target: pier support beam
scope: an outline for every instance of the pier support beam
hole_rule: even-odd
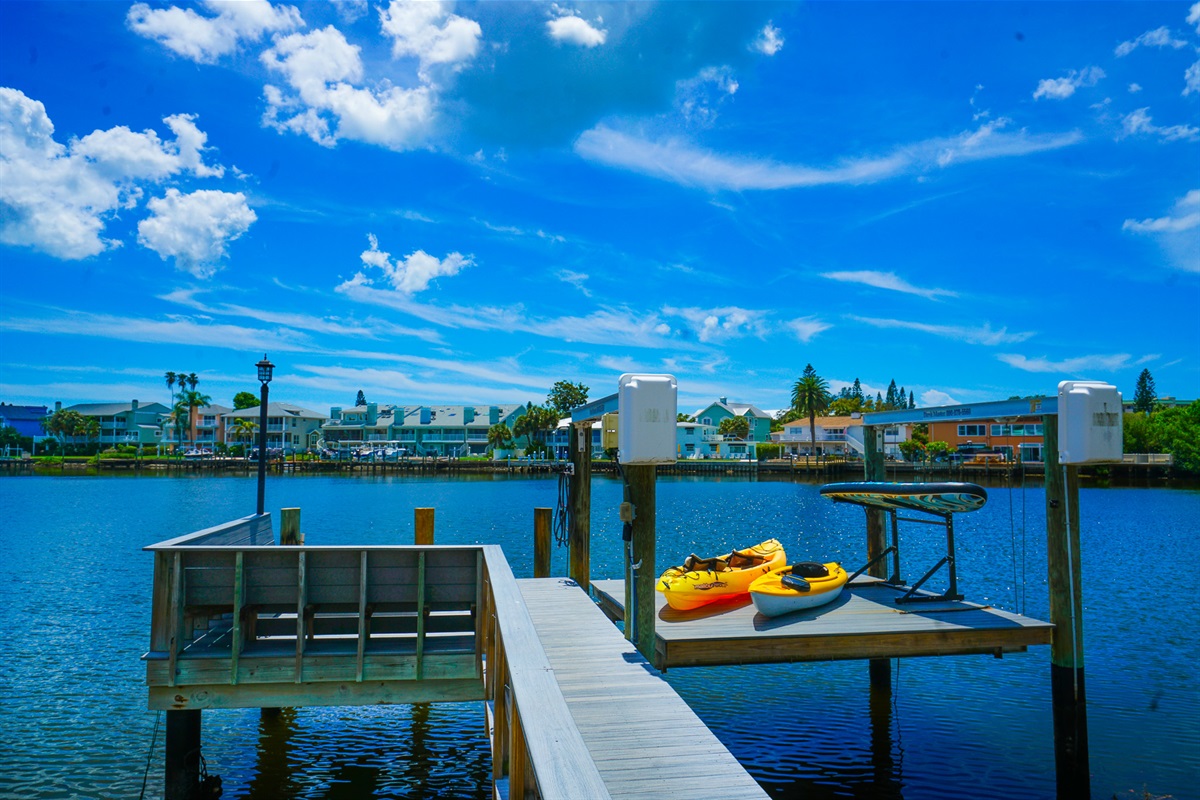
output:
[[[201,711],[197,710],[166,710],[164,794],[165,800],[187,800],[198,781],[201,740]]]
[[[635,509],[632,538],[632,566],[630,576],[634,614],[626,613],[626,626],[633,622],[633,643],[650,663],[656,663],[655,652],[656,641],[655,632],[656,605],[654,587],[658,576],[655,560],[656,538],[656,465],[628,465],[623,468],[629,485],[630,501]]]
[[[569,449],[574,472],[569,481],[570,508],[569,521],[569,558],[568,575],[587,592],[590,585],[590,534],[591,466],[592,431],[591,421],[573,423],[571,427],[572,445]]]
[[[552,508],[538,507],[534,509],[534,551],[533,578],[549,578],[551,573],[551,548]]]
[[[883,436],[884,428],[879,426],[865,426],[864,431],[864,453],[865,481],[882,481],[886,480],[883,446]],[[866,508],[867,544],[867,555],[868,561],[876,560],[887,547],[886,528],[886,513],[882,510]],[[889,659],[870,659],[869,664],[870,681],[873,690],[890,692],[891,682],[891,665]],[[887,578],[887,562],[881,559],[868,570],[870,577]]]
[[[414,508],[414,545],[430,545],[434,544],[434,508]]]
[[[1056,415],[1043,416],[1048,569],[1050,620],[1055,626],[1051,644],[1051,676],[1057,793],[1059,799],[1090,797],[1090,784],[1086,710],[1080,546],[1078,468],[1074,466],[1063,467],[1058,461],[1058,423]]]

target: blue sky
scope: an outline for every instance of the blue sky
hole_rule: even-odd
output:
[[[1108,380],[1130,397],[1139,372],[1150,369],[1160,395],[1200,398],[1200,3],[365,3],[274,5],[261,1],[167,5],[109,2],[0,3],[0,400],[27,403],[168,399],[163,372],[195,372],[216,403],[257,387],[253,365],[266,351],[277,368],[271,396],[317,409],[351,404],[358,389],[380,404],[540,402],[557,379],[588,384],[593,398],[614,392],[621,372],[670,372],[679,379],[681,409],[699,408],[719,395],[777,410],[808,362],[837,389],[857,378],[873,393],[895,380],[926,406],[1052,393],[1061,379]]]

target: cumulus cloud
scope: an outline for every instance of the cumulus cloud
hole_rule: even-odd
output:
[[[768,22],[759,33],[752,44],[752,49],[769,56],[773,56],[783,47],[785,42],[780,29],[773,26],[772,22]]]
[[[934,288],[922,288],[913,285],[891,272],[886,273],[875,271],[864,270],[860,271],[839,271],[822,273],[822,277],[843,282],[859,283],[878,288],[935,299],[939,297],[958,297],[957,293],[950,290]]]
[[[1141,46],[1161,48],[1168,47],[1175,49],[1180,49],[1187,46],[1187,41],[1173,38],[1167,26],[1163,26],[1144,33],[1132,40],[1120,43],[1114,50],[1116,56],[1123,57],[1129,54]],[[1187,20],[1191,22],[1191,14]]]
[[[593,48],[606,43],[607,31],[597,27],[585,20],[574,10],[564,8],[554,4],[551,11],[557,16],[547,21],[546,26],[548,34],[552,39],[561,44],[570,44],[588,48]],[[599,16],[596,20],[597,24],[602,24],[603,20]]]
[[[268,106],[263,118],[264,124],[282,132],[287,131],[307,136],[319,144],[331,147],[340,139],[347,138],[402,151],[423,146],[434,117],[434,93],[427,84],[411,89],[388,85],[375,90],[354,86],[364,78],[359,46],[350,44],[338,29],[328,26],[321,30],[279,38],[261,58],[267,68],[283,75],[292,93],[270,84],[263,89]]]
[[[177,267],[199,278],[207,278],[220,269],[220,261],[226,256],[226,244],[242,236],[257,219],[255,212],[247,206],[245,194],[202,189],[186,195],[173,188],[160,198],[151,198],[146,205],[152,215],[138,223],[138,242],[165,259],[174,258]]]
[[[1197,61],[1188,67],[1184,74],[1185,87],[1181,93],[1186,96],[1194,92],[1200,93],[1200,61]]]
[[[1019,156],[1073,145],[1084,138],[1078,131],[1059,134],[1030,134],[1027,130],[1005,131],[1011,120],[1000,117],[959,135],[900,145],[888,154],[843,159],[831,165],[818,167],[780,162],[772,159],[724,155],[696,147],[682,138],[651,139],[600,125],[582,133],[574,144],[575,153],[586,159],[684,185],[702,187],[712,190],[785,189],[837,184],[869,184],[907,174],[958,163],[995,158]]]
[[[451,4],[426,0],[392,0],[389,6],[379,11],[382,31],[393,39],[392,52],[394,57],[412,56],[418,58],[420,79],[428,82],[433,80],[430,69],[434,65],[446,65],[453,69],[458,68],[477,54],[482,33],[480,25],[473,20],[451,13],[449,9]]]
[[[182,9],[176,6],[154,9],[143,3],[136,3],[129,10],[126,19],[128,25],[135,33],[158,42],[177,54],[198,62],[214,62],[221,56],[234,52],[242,41],[259,41],[265,34],[299,29],[305,24],[298,10],[292,6],[273,6],[266,0],[241,0],[235,3],[224,0],[207,0],[204,4],[210,11],[217,12],[215,17],[204,17],[189,9]]]
[[[662,309],[663,315],[683,318],[700,342],[721,342],[749,335],[764,337],[768,331],[766,320],[770,313],[764,311],[750,310],[733,306],[704,309],[694,307],[682,308],[668,306]]]
[[[1200,2],[1197,2],[1192,5],[1186,18],[1186,21],[1190,24],[1194,25],[1197,33],[1200,34]]]
[[[405,257],[393,261],[388,252],[380,251],[375,234],[368,234],[370,248],[360,255],[364,266],[380,270],[386,282],[398,293],[408,296],[425,290],[431,281],[439,277],[455,275],[463,269],[474,265],[472,258],[453,251],[441,260],[419,249]],[[361,271],[337,288],[342,291],[352,287],[373,285],[374,281],[365,273]]]
[[[190,115],[173,115],[163,120],[176,137],[165,141],[153,130],[135,132],[124,126],[94,132],[63,145],[54,139],[55,130],[43,104],[12,88],[0,87],[0,240],[6,244],[31,247],[60,259],[80,259],[95,255],[122,243],[103,236],[107,222],[120,210],[137,207],[146,186],[184,173],[202,177],[221,177],[224,168],[204,162],[207,138]]]
[[[1200,129],[1185,125],[1159,126],[1155,125],[1148,113],[1148,106],[1134,111],[1122,118],[1123,136],[1130,136],[1141,134],[1156,135],[1165,141],[1184,140],[1194,140],[1200,137]]]
[[[939,390],[928,390],[921,393],[921,403],[922,407],[933,407],[949,405],[957,405],[958,401],[951,395]]]
[[[1175,202],[1172,212],[1163,217],[1138,220],[1126,218],[1121,229],[1136,234],[1150,236],[1161,245],[1174,266],[1187,272],[1200,272],[1200,190],[1192,190]]]
[[[1104,71],[1098,67],[1090,66],[1078,71],[1072,69],[1067,76],[1062,78],[1041,80],[1033,94],[1035,100],[1043,98],[1054,99],[1065,99],[1073,95],[1077,88],[1094,86],[1105,77]]]

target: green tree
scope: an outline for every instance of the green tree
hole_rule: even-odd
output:
[[[728,435],[743,440],[747,437],[750,429],[750,424],[748,418],[741,416],[736,416],[722,419],[718,427],[718,433],[722,435]]]
[[[856,397],[852,395],[843,397],[839,397],[831,401],[829,409],[830,413],[836,416],[849,416],[854,413],[861,413],[863,410],[863,401],[861,397]]]
[[[792,408],[798,412],[800,416],[807,416],[809,420],[810,434],[810,451],[815,453],[815,419],[817,415],[825,412],[829,408],[830,400],[828,383],[822,378],[818,376],[810,363],[806,365],[801,377],[794,384],[792,392]]]
[[[1134,411],[1147,414],[1153,411],[1157,398],[1154,381],[1148,369],[1143,369],[1137,381],[1133,403]]]
[[[19,448],[21,445],[21,438],[17,429],[11,426],[5,426],[0,429],[0,448]]]
[[[517,437],[525,437],[528,447],[532,448],[535,441],[541,444],[545,431],[554,430],[559,421],[559,415],[551,408],[533,405],[529,403],[524,414],[517,418],[513,427],[513,434]]]
[[[233,398],[233,405],[235,410],[240,410],[258,407],[260,403],[259,397],[248,391],[243,391],[235,394]]]
[[[547,406],[557,412],[560,417],[566,417],[572,409],[586,404],[590,388],[582,384],[576,384],[560,380],[554,384],[547,398]]]
[[[367,401],[364,393],[362,390],[358,390],[355,402],[355,407],[359,407],[367,405]]]
[[[1136,412],[1123,414],[1123,452],[1140,454],[1160,452],[1155,442],[1150,415]]]
[[[487,434],[488,446],[495,450],[502,449],[509,449],[513,442],[513,437],[512,432],[506,424],[502,423],[496,423],[489,428]]]
[[[192,388],[180,393],[179,402],[187,407],[187,426],[190,440],[194,442],[196,437],[196,409],[208,406],[211,402],[211,397]],[[189,378],[189,385],[193,384]]]
[[[167,371],[164,376],[166,384],[169,390],[171,399],[171,405],[173,405],[175,396],[174,387],[179,377],[174,371]]]
[[[884,399],[884,408],[888,410],[894,409],[897,404],[897,389],[895,380],[893,378],[889,384],[886,391],[886,395]]]
[[[948,455],[950,448],[947,442],[941,441],[931,441],[924,447],[930,458],[943,458]]]
[[[1151,414],[1150,423],[1153,439],[1159,447],[1172,455],[1175,469],[1190,474],[1200,474],[1200,399],[1185,407],[1175,407],[1163,408]]]
[[[859,400],[860,402],[865,400],[864,393],[859,378],[856,377],[851,390],[851,396]]]
[[[908,409],[915,409],[916,407],[915,398],[912,390],[910,389],[908,399]]]
[[[696,422],[695,418],[682,412],[677,412],[677,422]]]
[[[84,435],[89,443],[95,440],[98,442],[101,434],[101,427],[99,419],[95,417],[88,417],[83,419],[77,433]]]
[[[237,442],[248,442],[253,440],[253,437],[258,427],[258,422],[248,417],[240,417],[235,420],[230,428],[230,432]]]
[[[925,456],[925,449],[922,444],[914,439],[899,442],[898,447],[905,460],[912,462],[923,460]]]

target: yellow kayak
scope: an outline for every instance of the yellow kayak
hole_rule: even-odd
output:
[[[661,575],[656,587],[657,591],[662,592],[671,608],[678,610],[690,610],[709,603],[744,596],[754,580],[786,565],[784,549],[778,540],[770,539],[752,547],[709,558],[703,558],[692,554],[679,566],[669,568]]]
[[[769,617],[779,616],[793,611],[818,607],[834,601],[839,597],[848,579],[846,571],[836,562],[821,564],[813,562],[802,562],[775,570],[754,580],[748,589],[757,611]]]

